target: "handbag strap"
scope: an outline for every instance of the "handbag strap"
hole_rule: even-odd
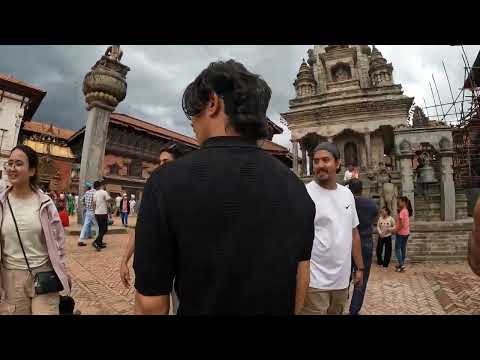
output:
[[[19,231],[15,217],[9,200],[8,195],[7,196],[7,202],[13,219],[17,234],[20,244],[27,266],[28,270],[32,276],[33,276],[28,260],[22,243]]]

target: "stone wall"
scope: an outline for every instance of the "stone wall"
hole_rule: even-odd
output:
[[[453,222],[419,222],[411,224],[411,233],[407,245],[407,262],[444,261],[461,261],[466,259],[467,253],[468,240],[472,229],[472,219]],[[395,242],[393,239],[392,244],[392,262],[396,264],[395,249]],[[374,251],[373,262],[376,263],[376,252],[377,236],[375,233],[374,238]]]

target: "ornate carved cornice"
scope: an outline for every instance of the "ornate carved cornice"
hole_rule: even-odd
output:
[[[94,106],[102,107],[112,112],[116,106],[125,98],[127,89],[126,74],[130,69],[116,60],[104,55],[92,68],[85,76],[83,84],[83,92],[89,109]]]
[[[331,123],[336,118],[343,118],[350,115],[358,118],[361,114],[376,113],[394,111],[403,111],[408,112],[412,102],[411,98],[406,97],[401,99],[391,100],[370,101],[354,103],[341,104],[333,106],[315,108],[306,110],[292,111],[281,114],[282,117],[286,119],[289,124],[293,123],[298,124],[310,121],[314,119],[320,123]]]
[[[130,147],[124,144],[114,143],[111,142],[106,144],[106,152],[117,155],[129,158],[135,158],[140,159],[144,161],[155,163],[159,163],[159,154],[155,152],[147,152],[142,149]]]

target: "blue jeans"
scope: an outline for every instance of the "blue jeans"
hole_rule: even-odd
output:
[[[362,250],[362,254],[364,265],[363,284],[360,286],[354,288],[349,311],[351,315],[357,315],[362,307],[369,277],[370,270],[372,262],[373,248],[373,241],[371,237],[365,238],[361,238]],[[352,267],[355,267],[354,263]]]
[[[95,224],[96,224],[94,212],[93,210],[86,210],[84,213],[84,222],[81,230],[80,237],[80,241],[83,241],[87,239],[91,236],[91,226]],[[97,233],[98,235],[98,230]]]
[[[409,235],[398,235],[397,233],[395,243],[395,253],[400,266],[404,266],[405,261],[406,257],[406,248],[407,242]]]
[[[121,212],[121,217],[123,226],[124,225],[128,225],[128,214],[129,216],[128,212]]]

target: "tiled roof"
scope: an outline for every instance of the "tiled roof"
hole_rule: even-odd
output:
[[[0,90],[7,91],[22,96],[29,98],[29,102],[24,112],[23,120],[27,121],[31,119],[39,106],[41,102],[46,94],[46,91],[43,90],[32,85],[19,80],[12,76],[0,73]]]
[[[269,124],[272,128],[274,132],[274,134],[282,134],[283,132],[283,128],[278,125],[271,120],[267,117],[268,122]]]
[[[60,128],[52,125],[52,124],[36,122],[32,121],[27,121],[29,122],[24,122],[23,126],[23,130],[43,134],[52,135],[59,138],[67,140],[75,133],[75,131],[67,129]]]
[[[159,126],[133,117],[129,115],[117,113],[112,113],[110,119],[111,122],[125,126],[131,126],[137,129],[149,132],[174,141],[177,141],[189,144],[198,149],[199,145],[196,139]],[[259,146],[266,151],[279,155],[288,155],[290,150],[267,139],[258,141]],[[84,127],[73,134],[71,140],[75,137],[85,132],[84,131]]]
[[[197,140],[193,138],[159,126],[133,117],[132,116],[118,113],[112,113],[110,119],[111,122],[116,123],[120,125],[127,125],[131,126],[140,130],[145,130],[154,134],[156,134],[171,140],[175,140],[183,142],[194,146],[195,147],[199,147]]]
[[[263,139],[265,140],[259,140],[258,143],[260,147],[266,151],[270,152],[274,152],[280,154],[288,154],[289,150],[286,148],[282,146],[267,139]]]
[[[45,92],[45,91],[39,88],[25,82],[17,79],[13,76],[12,75],[4,74],[0,73],[0,80],[2,80],[6,82],[11,82],[9,83],[15,84],[37,91],[41,92]]]

